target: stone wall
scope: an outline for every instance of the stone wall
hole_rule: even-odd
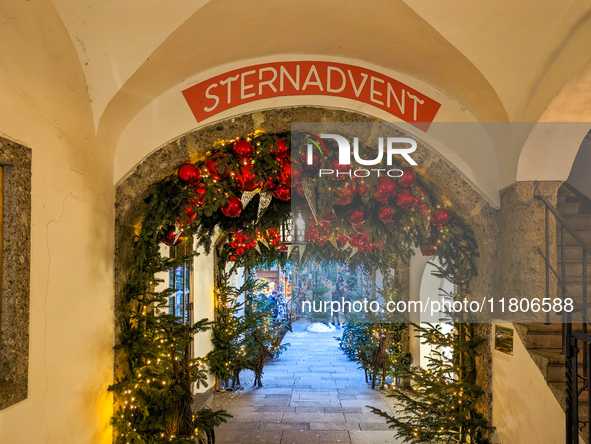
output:
[[[2,284],[0,296],[0,410],[27,398],[28,389],[30,269],[31,197],[31,149],[12,142],[0,137],[0,164],[3,168],[2,213]]]

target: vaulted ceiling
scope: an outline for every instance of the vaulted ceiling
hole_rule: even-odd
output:
[[[522,0],[515,2],[492,0],[473,1],[463,0],[322,0],[263,0],[248,2],[241,0],[148,0],[33,0],[0,4],[0,93],[4,110],[0,118],[0,132],[33,146],[45,131],[68,139],[75,159],[78,144],[100,145],[106,163],[112,162],[120,134],[143,109],[171,88],[200,73],[235,61],[292,54],[305,54],[363,61],[422,81],[454,100],[481,122],[557,121],[591,121],[589,103],[591,76],[591,0]]]

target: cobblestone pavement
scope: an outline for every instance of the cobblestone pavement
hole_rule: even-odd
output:
[[[389,430],[384,420],[370,412],[369,405],[391,412],[389,404],[379,392],[370,389],[365,382],[363,371],[357,368],[357,364],[348,360],[340,350],[334,336],[339,333],[318,333],[300,332],[288,333],[283,342],[291,344],[285,353],[266,365],[263,378],[264,388],[214,394],[214,408],[226,408],[234,417],[216,429],[216,443],[221,444],[249,444],[253,443],[284,444],[340,443],[345,444],[398,444],[393,431]]]

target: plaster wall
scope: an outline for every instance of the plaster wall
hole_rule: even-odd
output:
[[[492,388],[494,402],[492,408],[493,412],[492,419],[493,426],[497,428],[492,442],[516,444],[545,443],[559,443],[564,442],[565,433],[564,412],[548,386],[544,378],[523,344],[519,336],[515,332],[513,356],[494,350],[494,344],[490,343],[493,350],[492,371],[493,375]],[[513,324],[498,324],[505,327],[513,328]]]

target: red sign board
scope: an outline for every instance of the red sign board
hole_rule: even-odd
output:
[[[230,108],[257,100],[287,96],[335,96],[359,101],[376,107],[425,131],[433,120],[441,105],[437,102],[412,88],[383,74],[357,66],[339,63],[308,61],[293,61],[261,64],[238,69],[216,76],[184,90],[183,94],[198,122],[204,120]]]

